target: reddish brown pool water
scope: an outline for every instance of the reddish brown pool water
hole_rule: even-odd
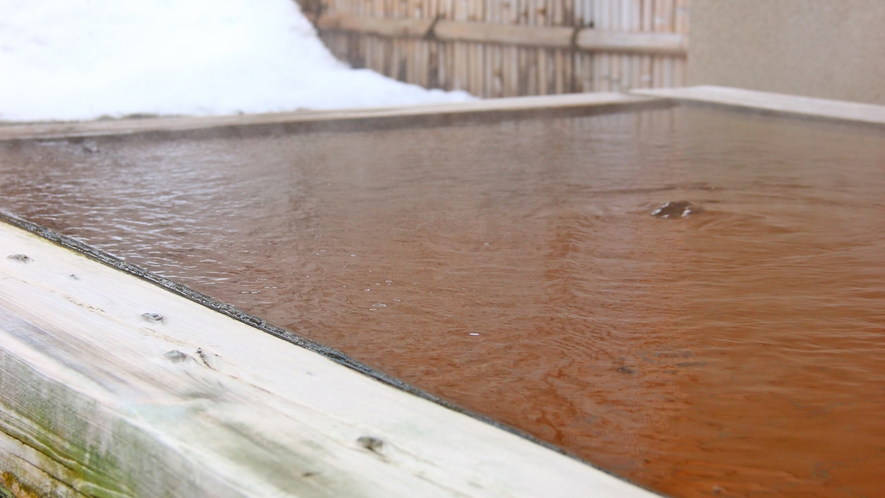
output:
[[[177,280],[350,355],[457,404],[522,429],[616,473],[672,496],[884,496],[885,488],[885,130],[691,107],[596,116],[359,133],[319,133],[263,138],[24,143],[0,145],[0,206]],[[682,219],[661,219],[649,214],[666,201],[686,200],[703,209]]]

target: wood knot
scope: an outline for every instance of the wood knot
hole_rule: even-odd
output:
[[[357,439],[357,442],[364,448],[370,451],[374,452],[379,453],[382,448],[384,444],[383,440],[375,437],[369,436],[362,436]]]
[[[173,362],[176,363],[184,361],[187,359],[187,355],[181,351],[175,350],[171,350],[164,354],[163,356]]]
[[[144,313],[140,316],[146,321],[154,323],[163,323],[164,319],[163,315],[156,313]]]

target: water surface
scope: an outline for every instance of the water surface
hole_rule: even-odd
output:
[[[275,137],[157,141],[136,139],[0,144],[0,207],[84,241],[332,347],[450,401],[519,428],[658,491],[676,496],[882,496],[885,490],[885,240],[885,130],[691,107],[597,116],[357,133],[317,133]],[[702,209],[685,218],[661,219],[649,214],[665,202],[684,200]]]

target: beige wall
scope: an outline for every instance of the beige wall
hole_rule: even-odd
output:
[[[711,84],[826,98],[885,104],[885,0],[690,0],[690,45],[688,59],[688,85]]]

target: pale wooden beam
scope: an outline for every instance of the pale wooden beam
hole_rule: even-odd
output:
[[[422,38],[428,33],[433,23],[433,19],[401,18],[371,17],[358,16],[337,12],[325,14],[317,20],[317,27],[324,30],[350,32],[358,32],[363,34],[397,38]]]
[[[708,103],[777,113],[881,125],[885,125],[885,106],[880,105],[825,99],[716,86],[696,86],[676,88],[633,90],[632,94],[683,101]]]
[[[447,41],[464,41],[551,48],[569,48],[575,31],[573,28],[561,26],[537,26],[449,21],[440,21],[434,28],[433,33],[437,39]]]
[[[321,30],[364,34],[396,38],[431,38],[443,41],[464,42],[475,42],[532,47],[574,49],[589,51],[665,55],[681,57],[687,54],[687,35],[679,33],[651,33],[620,31],[609,29],[576,28],[565,26],[546,26],[488,23],[458,20],[397,19],[380,17],[364,17],[341,13],[330,13],[318,18],[317,27]]]
[[[202,117],[167,117],[54,123],[0,125],[0,141],[147,134],[176,135],[203,132],[218,135],[226,132],[237,133],[253,128],[262,129],[280,127],[284,130],[310,129],[314,126],[327,126],[335,129],[348,126],[363,127],[379,126],[392,122],[405,126],[437,122],[467,121],[478,118],[537,115],[560,112],[607,112],[627,108],[665,104],[665,100],[617,93],[587,93],[546,96],[519,97],[469,101],[465,102],[368,108]]]
[[[0,222],[0,469],[41,496],[195,497],[288,496],[311,497],[408,497],[525,496],[650,498],[655,495],[576,460],[488,424],[388,385],[131,275],[89,259],[18,228]]]
[[[579,49],[591,51],[621,52],[660,55],[685,56],[687,52],[687,38],[684,34],[672,33],[636,32],[618,31],[605,31],[590,29],[584,29],[579,32],[576,39],[576,44]]]

